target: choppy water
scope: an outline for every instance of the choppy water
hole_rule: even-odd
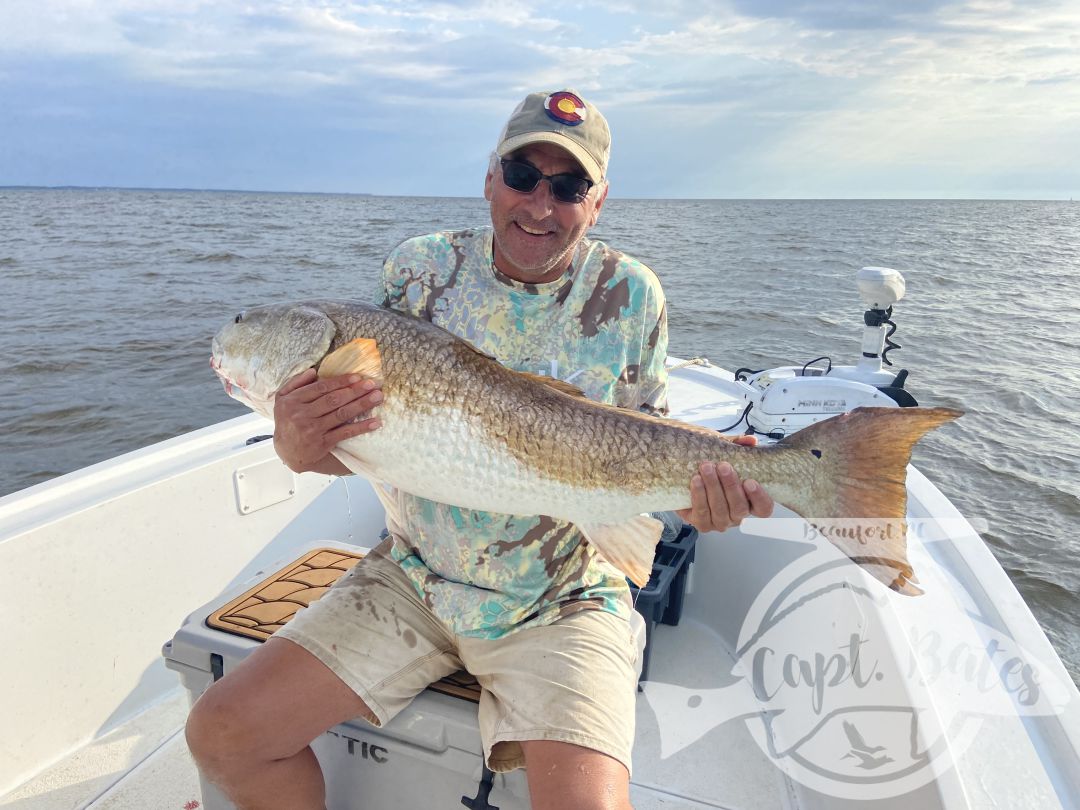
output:
[[[1076,679],[1080,668],[1080,337],[1072,309],[1080,299],[1080,202],[939,201],[639,201],[610,199],[595,234],[655,268],[669,296],[673,354],[703,355],[728,368],[799,363],[828,353],[838,365],[855,362],[862,318],[853,273],[868,263],[894,267],[906,274],[909,295],[896,308],[898,350],[890,358],[912,371],[908,386],[922,403],[962,407],[968,416],[919,445],[915,461],[968,516],[987,520],[986,540],[1037,616]],[[106,458],[246,412],[224,394],[206,365],[211,334],[242,306],[307,296],[368,297],[384,256],[399,240],[421,232],[487,222],[483,200],[270,194],[95,190],[0,190],[0,346],[5,369],[0,385],[0,495]]]

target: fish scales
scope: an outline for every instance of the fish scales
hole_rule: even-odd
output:
[[[448,332],[388,310],[374,309],[364,317],[330,311],[341,336],[330,352],[355,335],[374,336],[383,358],[385,403],[379,410],[387,449],[403,446],[401,434],[421,436],[444,451],[460,450],[479,442],[487,446],[484,458],[503,467],[511,466],[508,459],[497,459],[505,452],[521,464],[514,469],[536,471],[540,475],[529,475],[531,487],[545,479],[567,485],[605,491],[621,489],[639,496],[651,493],[657,509],[689,507],[688,479],[696,469],[694,458],[724,457],[741,449],[717,434],[621,409],[603,408],[584,398],[569,396],[491,361],[460,340],[443,341]],[[390,408],[391,400],[406,404],[416,416]],[[624,520],[628,513],[616,509],[604,517]],[[374,449],[373,436],[362,436],[357,443]],[[555,485],[558,494],[547,501],[560,502],[567,488]],[[670,492],[676,493],[678,506],[671,506]],[[458,435],[449,441],[432,434]],[[369,451],[357,454],[375,463]],[[433,417],[431,421],[417,417],[421,414]],[[475,475],[475,465],[466,469]]]
[[[959,415],[950,409],[863,408],[809,427],[774,445],[757,449],[740,446],[709,429],[591,402],[565,384],[508,369],[437,326],[395,311],[352,302],[327,301],[277,305],[250,310],[217,333],[212,364],[231,392],[245,395],[250,406],[272,418],[273,395],[289,377],[316,365],[324,376],[362,369],[381,379],[384,401],[375,411],[382,423],[381,429],[342,442],[334,452],[353,470],[419,496],[472,509],[503,513],[548,515],[575,523],[606,557],[637,580],[646,577],[660,525],[640,513],[690,507],[689,483],[702,461],[730,462],[742,478],[756,478],[776,500],[812,522],[869,518],[902,521],[906,510],[906,468],[913,444],[930,429]],[[874,546],[830,536],[830,540],[888,586],[905,593],[916,593],[902,531]]]

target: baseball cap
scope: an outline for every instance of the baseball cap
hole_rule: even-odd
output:
[[[501,157],[532,143],[549,143],[559,146],[569,153],[581,164],[590,180],[597,183],[604,179],[610,154],[610,131],[606,120],[596,107],[571,89],[552,92],[543,91],[530,94],[517,106],[500,135],[496,152]]]

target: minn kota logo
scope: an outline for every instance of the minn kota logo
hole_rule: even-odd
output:
[[[890,592],[827,544],[817,543],[763,587],[745,617],[727,678],[717,688],[694,688],[649,680],[642,685],[659,725],[661,758],[667,758],[693,745],[724,723],[742,723],[763,752],[795,782],[828,795],[850,799],[882,799],[902,795],[937,778],[970,750],[978,750],[979,731],[987,718],[1061,713],[1070,691],[1059,675],[1011,637],[998,616],[981,615],[976,600],[930,558],[924,545],[966,529],[969,542],[981,542],[964,520],[910,522],[909,548],[925,594],[909,598]],[[806,540],[804,521],[776,518],[744,523],[743,532]]]

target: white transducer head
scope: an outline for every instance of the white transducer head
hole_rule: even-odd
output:
[[[905,292],[905,282],[903,276],[896,270],[889,268],[871,266],[860,269],[857,274],[856,280],[860,296],[869,309],[878,310],[886,310],[903,297]]]

